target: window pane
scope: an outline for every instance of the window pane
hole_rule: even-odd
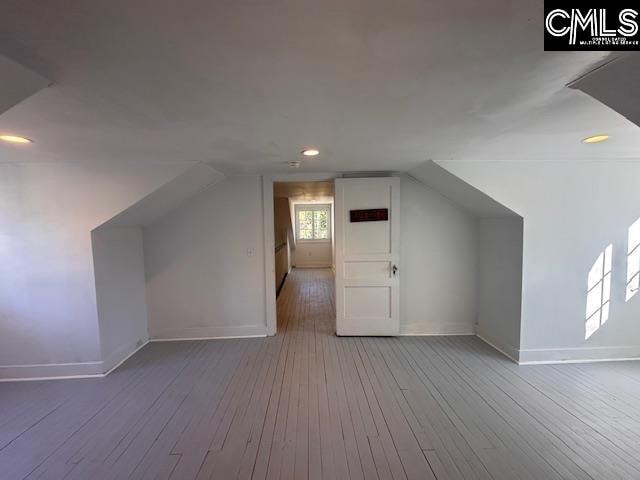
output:
[[[315,239],[328,239],[328,210],[316,210],[314,213]]]
[[[308,210],[299,210],[298,213],[299,235],[300,239],[308,240],[313,238],[313,212]]]

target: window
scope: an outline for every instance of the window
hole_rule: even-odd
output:
[[[609,319],[609,314],[611,283],[612,259],[612,245],[608,245],[599,255],[588,274],[587,283],[586,319],[585,326],[585,339],[587,339],[601,327]]]
[[[330,205],[300,205],[295,205],[296,225],[296,237],[298,241],[328,241],[331,237],[331,209]]]

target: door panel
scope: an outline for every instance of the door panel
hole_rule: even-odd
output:
[[[381,278],[388,278],[391,265],[389,261],[357,261],[353,262],[345,262],[344,267],[344,271],[345,279],[360,279]]]
[[[336,329],[338,335],[397,335],[399,331],[399,274],[393,270],[399,263],[400,220],[399,215],[400,185],[399,178],[391,177],[377,178],[335,179],[335,231],[336,253]],[[384,209],[388,209],[388,220],[350,222],[350,210]]]

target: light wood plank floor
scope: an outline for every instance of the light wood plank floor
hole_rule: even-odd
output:
[[[271,338],[155,343],[147,346],[107,378],[95,379],[0,384],[0,479],[229,479],[233,478],[336,479],[640,479],[640,362],[518,367],[474,337],[337,338],[333,335],[334,299],[332,279],[327,270],[294,270],[278,299],[280,335]]]

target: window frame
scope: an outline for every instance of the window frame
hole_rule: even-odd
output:
[[[295,216],[295,228],[296,242],[309,243],[328,243],[332,241],[332,208],[331,204],[295,204],[294,212]],[[299,212],[302,211],[327,211],[327,238],[316,238],[315,222],[312,222],[312,227],[313,229],[312,234],[313,238],[309,239],[304,239],[300,238],[300,229]]]

